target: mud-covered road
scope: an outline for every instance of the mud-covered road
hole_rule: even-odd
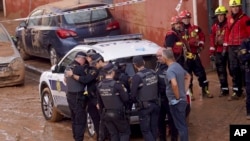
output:
[[[32,73],[27,74],[26,72],[26,78],[25,85],[23,86],[0,88],[0,112],[1,110],[0,119],[0,140],[3,141],[72,141],[71,129],[69,120],[64,120],[58,123],[51,123],[44,120],[41,110],[40,106],[40,102],[38,94],[38,77],[31,74]]]

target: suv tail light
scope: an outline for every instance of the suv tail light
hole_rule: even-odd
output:
[[[59,37],[63,39],[70,37],[76,37],[77,35],[78,34],[74,31],[65,29],[58,29],[56,32]]]
[[[107,25],[106,30],[110,30],[119,29],[120,27],[119,22],[115,21],[113,21]]]

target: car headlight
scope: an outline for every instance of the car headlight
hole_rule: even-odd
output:
[[[8,67],[15,71],[20,69],[24,67],[24,63],[22,59],[19,57],[14,59],[9,63]]]

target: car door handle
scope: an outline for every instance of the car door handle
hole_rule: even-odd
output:
[[[48,35],[48,33],[43,33],[43,35]]]

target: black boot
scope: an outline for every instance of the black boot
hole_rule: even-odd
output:
[[[212,93],[211,95],[208,89],[208,82],[204,83],[204,86],[202,88],[202,95],[208,98],[213,98],[213,97]]]

